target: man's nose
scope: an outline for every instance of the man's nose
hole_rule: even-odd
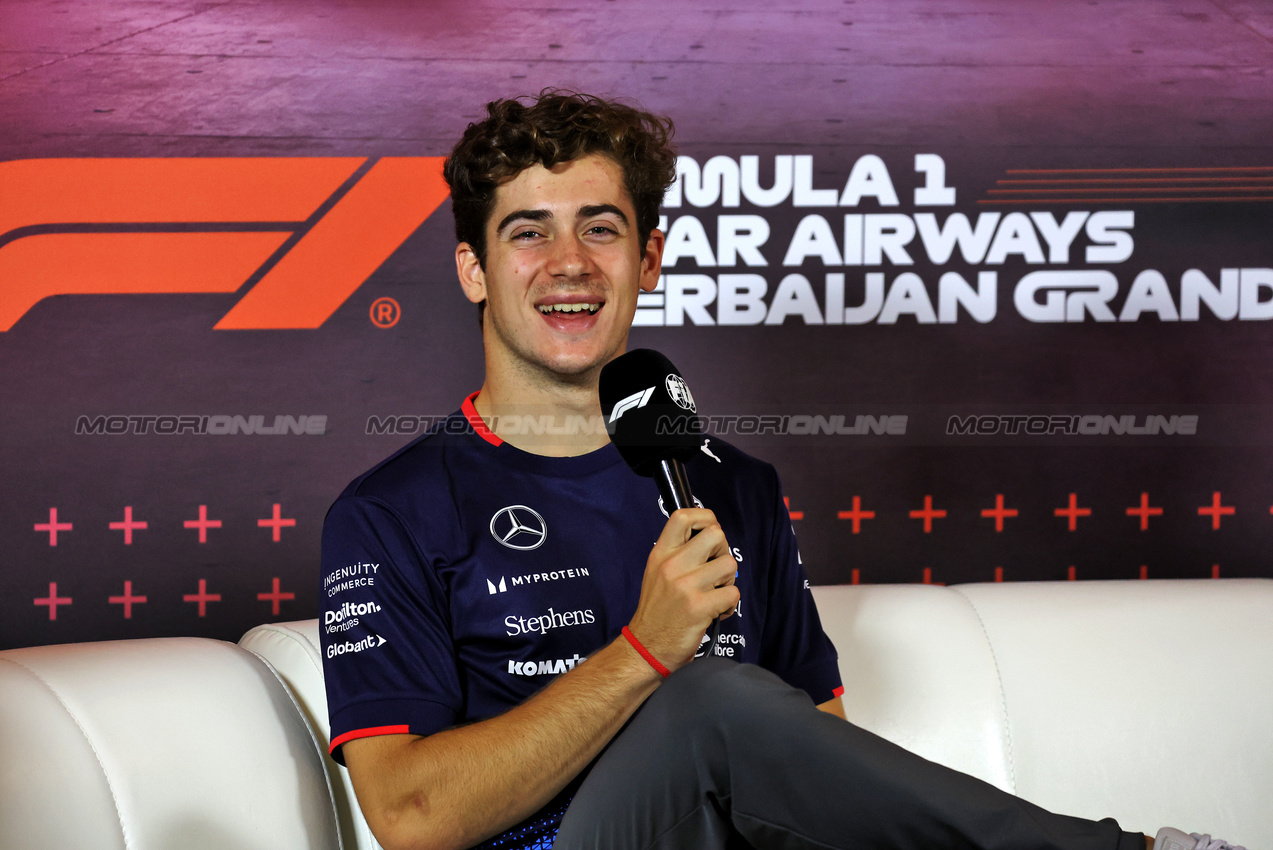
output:
[[[571,233],[554,240],[548,271],[555,276],[572,278],[585,276],[592,271],[592,260],[585,244],[576,234]]]

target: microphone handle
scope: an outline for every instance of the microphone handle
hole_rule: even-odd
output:
[[[661,459],[654,476],[668,514],[678,509],[694,507],[694,501],[685,468],[678,458]],[[710,638],[704,654],[707,658],[712,656],[719,639],[720,619],[719,614],[713,621],[709,629]],[[698,534],[696,529],[690,535]]]
[[[693,498],[685,468],[678,458],[661,459],[655,478],[669,516],[674,510],[694,507]]]

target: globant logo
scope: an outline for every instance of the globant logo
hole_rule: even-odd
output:
[[[376,635],[371,635],[356,642],[346,641],[342,643],[329,645],[326,652],[326,657],[330,659],[349,653],[356,653],[377,648],[387,642],[383,637]]]
[[[592,609],[559,613],[550,607],[545,615],[527,618],[511,615],[505,618],[506,634],[512,636],[528,633],[544,634],[553,629],[595,623],[595,615]]]
[[[547,675],[558,675],[573,669],[585,660],[585,657],[576,654],[571,658],[537,661],[519,661],[509,660],[507,672],[512,675],[523,676],[529,678]]]

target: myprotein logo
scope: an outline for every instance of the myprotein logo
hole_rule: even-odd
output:
[[[512,576],[511,583],[514,588],[536,584],[590,577],[589,568],[579,567],[516,575]],[[489,595],[508,592],[509,584],[506,577],[501,576],[498,585],[490,579],[486,580]]]
[[[448,196],[439,157],[327,158],[245,158],[40,159],[0,162],[0,281],[0,331],[7,331],[40,300],[59,294],[245,293],[214,327],[219,330],[319,328]]]
[[[549,630],[595,623],[595,615],[592,609],[558,612],[550,607],[544,615],[525,617],[511,615],[505,618],[506,635],[513,636],[524,634],[546,634]]]

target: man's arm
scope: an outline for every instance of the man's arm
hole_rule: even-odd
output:
[[[378,840],[388,850],[411,847],[444,850],[468,847],[523,820],[547,803],[602,750],[662,679],[625,639],[620,637],[521,705],[490,719],[427,736],[393,735],[355,739],[343,744],[343,752],[362,810]],[[735,607],[739,592],[731,585],[736,567],[722,530],[709,510],[693,509],[674,512],[648,559],[638,607],[629,627],[656,659],[673,671],[691,661],[712,618]]]

